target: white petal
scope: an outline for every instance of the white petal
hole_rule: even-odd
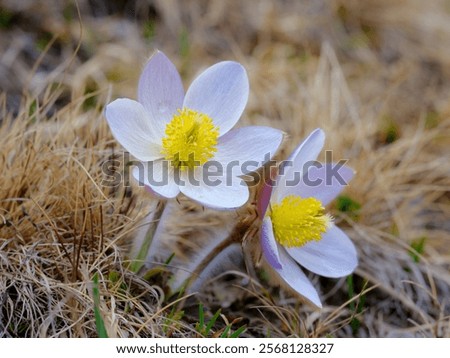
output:
[[[317,291],[301,269],[293,259],[287,254],[282,247],[279,251],[282,268],[280,269],[274,268],[275,270],[285,282],[297,292],[297,293],[306,298],[315,305],[320,308],[322,307]]]
[[[122,98],[114,101],[106,106],[105,115],[113,135],[120,144],[135,157],[142,161],[151,161],[162,157],[160,141],[145,109],[141,104],[133,100]]]
[[[207,177],[206,171],[202,167],[198,167],[191,171],[182,172],[182,178],[183,182],[179,185],[182,193],[208,207],[219,209],[230,209],[239,207],[245,204],[249,197],[249,190],[245,183],[241,178],[235,177],[229,177],[227,178],[220,174],[216,176],[211,176]]]
[[[299,183],[291,183],[294,185],[287,185],[287,187],[283,188],[281,198],[290,195],[297,195],[304,198],[313,197],[319,200],[325,206],[335,198],[348,184],[354,175],[354,171],[350,168],[336,163],[329,163],[325,164],[316,162],[315,166],[311,166],[304,175],[302,179]]]
[[[225,61],[216,64],[208,68],[193,81],[186,94],[183,106],[206,114],[211,117],[215,125],[219,127],[220,135],[222,135],[229,131],[236,123],[239,119],[247,103],[249,91],[249,84],[247,75],[245,70],[239,63],[230,61]]]
[[[277,179],[276,187],[273,189],[272,202],[279,202],[284,197],[283,192],[285,188],[289,185],[289,182],[298,182],[299,179],[303,177],[303,170],[306,164],[309,162],[315,161],[323,147],[325,138],[324,132],[319,128],[315,130],[298,146],[284,163],[284,168],[280,168],[280,173]]]
[[[321,240],[317,242],[310,242],[302,247],[296,248],[288,248],[287,251],[299,264],[311,271],[322,276],[329,277],[341,277],[346,276],[352,273],[356,267],[358,262],[356,250],[352,242],[345,233],[336,226],[332,226],[323,236]]]
[[[270,160],[276,152],[283,139],[283,132],[279,130],[268,127],[258,126],[248,126],[231,130],[219,139],[217,147],[217,152],[214,158],[224,166],[227,175],[238,175],[247,174],[256,170]]]
[[[275,239],[273,231],[273,227],[271,219],[268,216],[264,218],[261,229],[261,233],[260,237],[261,243],[261,247],[266,259],[271,266],[278,269],[282,268],[279,255],[278,245]]]
[[[159,130],[162,137],[165,130],[166,124],[170,121],[177,110],[182,108],[184,97],[184,90],[180,76],[176,68],[170,60],[161,52],[157,51],[149,60],[145,66],[139,80],[138,89],[138,101],[142,103],[149,113],[151,118],[155,123]]]
[[[178,185],[176,176],[173,168],[167,160],[159,160],[158,161],[137,163],[132,172],[135,179],[140,183],[149,187],[156,193],[166,198],[172,198],[177,196],[180,191]]]

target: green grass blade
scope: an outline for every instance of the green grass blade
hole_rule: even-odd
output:
[[[245,325],[240,327],[237,330],[230,335],[230,338],[237,338],[243,333],[244,333],[247,328]]]
[[[213,316],[209,322],[208,323],[205,329],[205,333],[204,331],[205,336],[209,335],[209,333],[216,322],[221,312],[220,308]]]
[[[231,325],[227,325],[224,330],[220,336],[220,338],[226,338],[228,337],[228,333],[230,330]]]
[[[421,237],[416,240],[413,241],[410,246],[409,254],[415,263],[419,263],[420,261],[420,257],[424,252],[426,237]]]
[[[201,335],[202,334],[204,329],[204,313],[203,306],[200,302],[199,307],[199,314],[198,331]]]
[[[95,273],[93,279],[93,289],[94,309],[94,313],[97,333],[99,338],[108,338],[108,336],[103,319],[101,315],[99,307],[100,301],[100,297],[98,279],[98,275],[99,274]]]
[[[354,290],[353,279],[353,275],[349,275],[346,279],[347,283],[348,293],[349,299],[352,299],[355,295]],[[355,311],[355,302],[353,301],[351,301],[349,305],[351,310],[354,311]]]

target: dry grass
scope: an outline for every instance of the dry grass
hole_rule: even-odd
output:
[[[222,1],[162,1],[102,2],[95,8],[87,1],[79,1],[82,28],[72,1],[0,1],[0,81],[1,85],[0,152],[0,337],[96,337],[92,280],[95,272],[100,276],[100,308],[109,336],[195,336],[197,301],[201,298],[210,314],[221,308],[223,315],[215,330],[237,319],[232,328],[245,324],[247,336],[273,336],[450,337],[450,282],[449,215],[450,163],[447,156],[450,133],[450,13],[446,1],[284,1],[257,1],[233,2],[232,6]],[[287,291],[272,286],[262,263],[257,262],[256,272],[239,262],[227,272],[209,283],[201,295],[187,300],[183,317],[173,313],[174,299],[166,298],[168,274],[163,273],[146,280],[127,269],[131,240],[141,219],[152,209],[152,198],[139,187],[105,187],[101,164],[123,151],[113,139],[102,115],[103,106],[117,96],[136,97],[135,88],[141,67],[154,48],[160,48],[174,60],[187,83],[203,68],[225,58],[239,61],[248,69],[252,93],[241,125],[258,124],[275,126],[290,134],[278,158],[283,158],[311,130],[319,126],[327,132],[326,149],[332,149],[334,158],[347,158],[358,173],[345,194],[362,205],[357,213],[339,211],[336,203],[330,210],[358,247],[360,264],[352,279],[356,296],[350,301],[348,281],[312,277],[324,301],[324,309],[316,312]],[[171,267],[182,267],[190,261],[192,252],[231,228],[238,218],[246,225],[251,221],[252,203],[238,212],[210,212],[183,198],[171,204],[171,213],[180,213],[185,220],[167,221],[155,259],[164,261],[173,250],[177,253]],[[255,222],[249,231],[244,230],[246,253],[257,259]],[[412,256],[411,249],[424,237],[423,252]]]

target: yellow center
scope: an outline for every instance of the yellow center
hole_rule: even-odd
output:
[[[165,157],[165,159],[170,161],[175,168],[186,169],[201,165],[205,163],[212,158],[217,149],[217,145],[219,134],[219,129],[208,115],[184,107],[175,114],[170,123],[167,124],[165,131],[165,136],[162,140],[162,153]]]
[[[312,197],[308,198],[301,198],[300,196],[290,195],[283,199],[280,203],[272,206],[270,215],[272,221],[275,238],[280,244],[286,247],[300,247],[311,241],[319,241],[324,233],[330,225],[332,219],[328,214],[324,214],[324,209],[320,201]]]

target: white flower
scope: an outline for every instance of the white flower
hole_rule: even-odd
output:
[[[161,52],[157,51],[147,63],[140,78],[138,88],[138,101],[123,98],[115,100],[106,107],[105,114],[114,137],[135,157],[142,163],[133,168],[133,177],[163,197],[172,198],[178,195],[180,191],[187,196],[207,206],[219,208],[233,208],[241,206],[248,200],[249,194],[247,187],[239,176],[248,173],[241,165],[245,162],[253,161],[252,170],[256,170],[275,153],[283,138],[282,131],[266,127],[256,126],[232,129],[239,119],[247,103],[249,87],[246,71],[239,63],[228,61],[217,63],[207,69],[195,79],[185,95],[180,76],[172,62]],[[207,178],[208,171],[217,175]]]
[[[310,271],[325,277],[343,277],[353,272],[357,265],[357,255],[354,245],[344,232],[334,225],[331,217],[324,212],[324,208],[331,200],[335,198],[352,178],[354,174],[350,168],[343,166],[337,172],[339,176],[333,176],[332,164],[306,165],[315,161],[323,146],[325,137],[322,129],[317,129],[301,144],[292,153],[287,162],[292,164],[283,174],[278,176],[275,187],[265,186],[262,191],[259,202],[259,211],[263,219],[260,238],[262,250],[267,261],[284,281],[297,292],[318,307],[322,307],[320,299],[316,290],[298,265],[299,264]],[[289,185],[291,180],[295,179],[296,172],[302,180],[296,185]]]

